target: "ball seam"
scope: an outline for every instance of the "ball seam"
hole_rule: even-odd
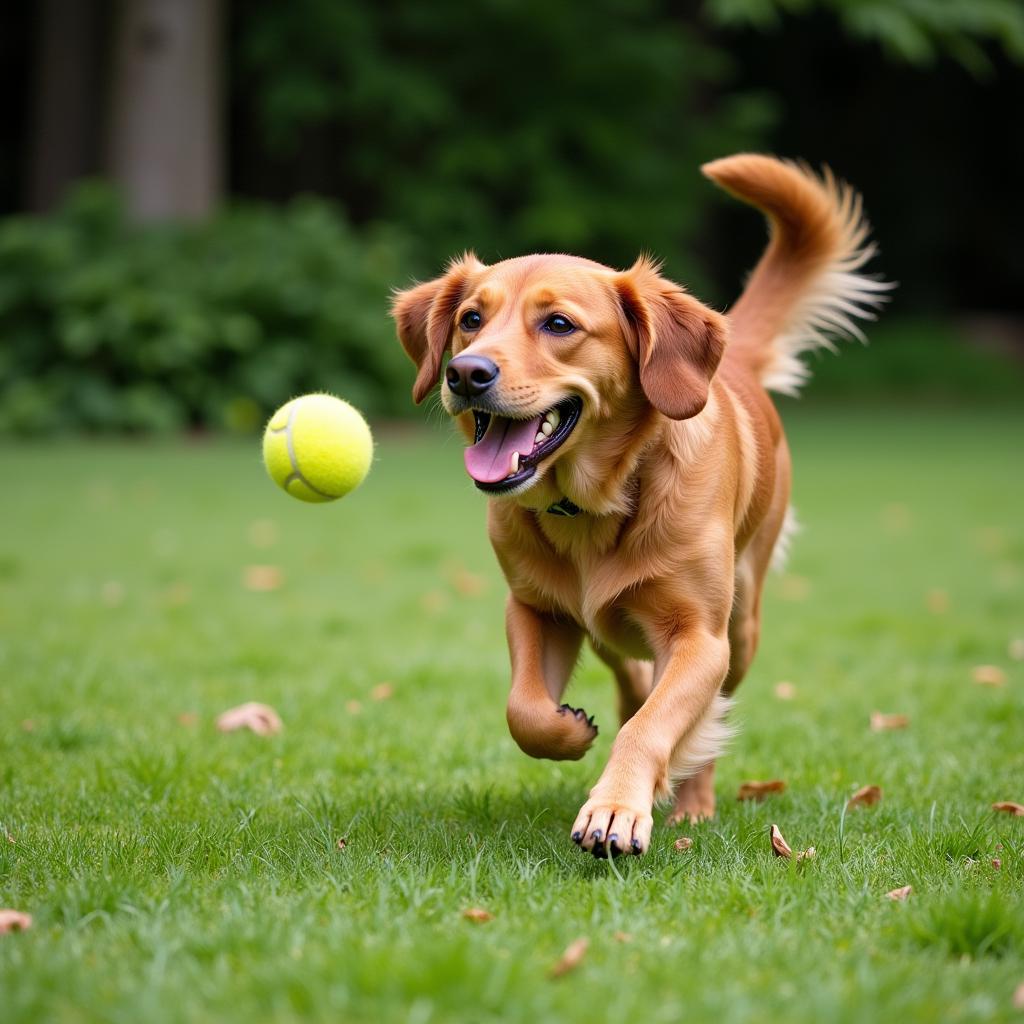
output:
[[[287,490],[289,484],[294,480],[298,480],[319,496],[335,501],[339,496],[325,492],[316,487],[305,477],[299,466],[297,455],[295,451],[292,428],[294,419],[297,412],[297,405],[293,405],[289,412],[288,419],[284,429],[289,460],[293,473],[284,481],[284,489]]]

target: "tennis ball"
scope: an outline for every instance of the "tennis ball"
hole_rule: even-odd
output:
[[[321,503],[340,498],[359,486],[369,471],[373,454],[373,440],[369,427],[360,413],[347,402],[327,394],[308,394],[292,400],[276,411],[268,423],[263,438],[264,463],[271,478],[290,495],[306,502]]]

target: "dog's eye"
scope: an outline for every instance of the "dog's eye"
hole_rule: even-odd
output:
[[[566,335],[573,332],[576,328],[574,324],[565,316],[559,313],[555,313],[548,317],[542,326],[544,330],[551,334],[560,335]]]
[[[470,331],[475,331],[479,329],[482,323],[482,316],[475,310],[467,310],[462,316],[460,320],[460,326],[463,330]]]

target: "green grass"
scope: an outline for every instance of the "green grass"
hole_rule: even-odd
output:
[[[738,701],[739,736],[719,770],[719,819],[687,830],[659,828],[646,858],[597,863],[570,844],[566,831],[607,753],[614,725],[612,684],[588,656],[571,693],[604,725],[596,749],[577,765],[530,761],[506,735],[502,584],[484,535],[482,500],[463,477],[458,442],[426,434],[384,437],[372,476],[361,492],[331,507],[305,507],[282,496],[262,475],[256,445],[29,445],[0,448],[0,904],[33,913],[33,930],[0,937],[0,999],[3,1021],[494,1021],[972,1021],[1013,1019],[1012,991],[1024,978],[1024,821],[991,813],[992,800],[1024,800],[1024,665],[1007,656],[1010,639],[1024,636],[1024,415],[949,411],[790,414],[798,506],[804,525],[787,574],[769,583],[763,646]],[[272,703],[286,722],[278,737],[217,733],[213,717],[245,699]],[[775,820],[795,849],[815,845],[818,858],[800,867],[770,857],[766,831]],[[758,806],[731,799],[742,779],[784,777],[789,791]],[[583,964],[556,981],[546,971],[577,936],[592,940]],[[278,565],[285,581],[271,593],[244,588],[245,566]],[[878,806],[843,814],[845,797],[866,782],[885,787]],[[869,732],[872,710],[910,715],[906,731]],[[972,667],[989,662],[1007,671],[1002,689],[972,683]],[[469,905],[490,909],[494,920],[476,925],[459,917]],[[906,905],[884,900],[886,890],[914,885]],[[797,687],[791,702],[772,695],[780,679]],[[690,853],[673,849],[679,831],[695,838]],[[382,681],[394,687],[389,700],[370,696]]]

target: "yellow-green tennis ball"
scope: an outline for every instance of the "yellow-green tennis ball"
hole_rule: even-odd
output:
[[[373,453],[373,441],[369,427],[360,413],[345,401],[326,394],[309,394],[292,400],[277,410],[268,423],[263,437],[263,455],[266,468],[272,479],[291,496],[307,502],[322,503],[340,498],[359,486],[369,471]]]

